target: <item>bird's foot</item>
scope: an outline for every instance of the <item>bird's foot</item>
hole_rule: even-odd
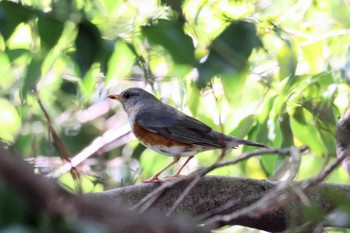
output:
[[[157,182],[162,183],[166,181],[161,179],[157,176],[155,176],[148,179],[142,180],[141,179],[141,183],[155,183]]]
[[[176,178],[180,176],[180,174],[176,173],[176,174],[164,177],[166,178],[164,179],[167,179]]]

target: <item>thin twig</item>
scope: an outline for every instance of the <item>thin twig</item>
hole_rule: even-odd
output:
[[[69,163],[71,162],[70,158],[71,154],[61,138],[58,135],[56,131],[53,126],[51,118],[45,108],[39,97],[37,95],[37,99],[38,103],[46,118],[47,119],[48,129],[53,141],[53,144],[55,148],[58,152],[61,158],[65,160]],[[80,174],[76,167],[72,167],[71,171],[70,172],[72,176],[75,181],[75,185],[77,189],[81,194],[82,190],[81,182],[80,178]]]
[[[306,181],[304,183],[301,187],[303,188],[301,189],[305,189],[315,185],[325,180],[337,167],[341,164],[343,160],[350,157],[350,147],[348,147],[339,153],[338,158],[337,160],[327,167],[324,168],[317,176]]]
[[[220,163],[217,163],[210,166],[199,171],[200,173],[204,173],[204,175],[217,168],[235,164],[244,160],[260,155],[267,155],[272,154],[285,155],[289,155],[290,153],[289,148],[285,149],[277,149],[271,148],[273,149],[262,149],[254,151],[247,152],[242,154],[242,155],[235,159],[228,161]],[[306,146],[302,147],[299,150],[300,153],[303,153],[308,150],[308,147],[304,147]]]
[[[91,144],[86,147],[72,158],[71,161],[61,166],[52,173],[51,172],[50,176],[56,178],[63,174],[67,173],[68,172],[75,167],[79,165],[84,161],[89,158],[93,155],[97,153],[104,147],[109,144],[110,144],[118,139],[120,139],[121,144],[125,143],[129,139],[131,130],[130,129],[129,125],[125,125],[127,126],[121,127],[117,130],[113,129],[106,131],[103,135],[96,138]]]
[[[287,179],[287,181],[293,181],[296,177],[298,173],[300,167],[301,161],[301,155],[300,151],[296,148],[295,147],[291,147],[290,150],[290,161],[289,175]]]
[[[47,119],[48,127],[50,134],[53,140],[53,144],[56,149],[61,157],[62,158],[67,161],[70,162],[70,159],[71,155],[68,149],[65,145],[63,141],[58,135],[55,130],[53,126],[51,118],[46,110],[38,96],[37,99],[38,103],[46,118]]]

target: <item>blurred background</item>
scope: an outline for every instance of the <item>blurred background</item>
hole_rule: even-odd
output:
[[[0,140],[15,150],[31,163],[36,173],[57,178],[69,191],[96,192],[137,183],[140,179],[149,177],[173,160],[141,146],[130,132],[126,115],[118,102],[108,99],[106,95],[120,92],[129,87],[141,87],[152,93],[164,102],[204,122],[220,132],[263,143],[276,148],[308,145],[310,149],[307,155],[303,156],[298,180],[314,177],[326,164],[335,159],[335,126],[337,120],[349,106],[350,62],[350,2],[343,0],[326,1],[318,0],[296,1],[292,0],[278,1],[262,0],[240,1],[206,1],[98,0],[92,1],[76,0],[44,1],[25,0],[21,1],[0,1]],[[238,165],[217,169],[210,174],[277,180],[283,179],[288,167],[288,159],[272,155],[252,158]],[[182,174],[188,174],[197,168],[212,165],[222,151],[211,151],[199,154],[189,164]],[[340,167],[326,181],[338,183],[349,183],[349,175]],[[252,148],[239,148],[226,154],[225,160],[231,159]],[[170,175],[179,167],[175,167],[163,175]]]

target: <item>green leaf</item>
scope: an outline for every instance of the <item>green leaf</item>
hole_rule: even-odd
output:
[[[291,128],[294,135],[303,145],[308,145],[315,154],[319,155],[323,155],[327,150],[320,135],[315,123],[313,115],[304,108],[300,107],[297,107],[294,112],[291,118],[290,117]]]
[[[243,90],[247,76],[245,73],[239,72],[234,72],[230,74],[225,73],[221,75],[221,80],[225,96],[228,101],[232,104],[236,103],[240,100],[240,96]]]
[[[3,1],[1,2],[0,3],[0,31],[6,40],[10,37],[15,29],[20,23],[25,22],[29,20],[34,17],[37,12],[19,4],[7,1]]]
[[[195,84],[200,88],[205,87],[209,82],[213,76],[218,75],[237,73],[241,73],[246,70],[248,59],[253,49],[262,45],[260,38],[256,35],[256,28],[254,23],[248,22],[243,20],[239,20],[233,22],[215,39],[210,47],[209,55],[205,62],[198,65],[199,77]],[[234,74],[232,78],[237,77]]]
[[[281,80],[287,77],[294,77],[298,61],[298,58],[297,47],[294,40],[290,40],[284,39],[283,41],[283,45],[279,50],[277,54],[277,60],[279,64],[279,76],[280,80]]]
[[[148,26],[142,26],[142,34],[153,44],[161,46],[168,51],[175,63],[182,64],[190,65],[191,66],[195,64],[194,49],[193,41],[190,36],[186,35],[183,28],[183,24],[177,21],[166,20],[164,19],[160,19],[156,21],[158,22]]]
[[[35,91],[36,91],[36,86],[37,82],[41,77],[41,67],[43,60],[37,57],[38,56],[33,56],[35,57],[33,58],[28,66],[26,75],[24,79],[24,83],[21,92],[21,98],[23,102],[25,101],[27,96],[28,92]]]
[[[293,145],[293,133],[290,124],[290,118],[288,114],[289,113],[283,113],[279,118],[279,123],[282,135],[282,140],[281,147],[289,147]]]
[[[21,124],[21,121],[19,116],[14,106],[10,102],[5,99],[0,99],[0,129],[1,127],[0,134],[0,140],[3,141],[10,141],[12,142],[15,138],[16,133],[17,133],[20,128]]]
[[[315,43],[312,43],[306,46],[301,46],[301,51],[303,52],[303,56],[310,68],[310,74],[316,74],[320,72],[324,69],[323,65],[320,65],[325,63],[324,50],[325,42],[322,40]]]
[[[7,50],[6,53],[7,53],[9,58],[11,62],[13,62],[18,58],[24,55],[29,54],[30,54],[30,51],[26,49],[14,49],[12,50]]]
[[[235,137],[237,137],[241,138],[248,134],[250,128],[254,122],[255,115],[248,115],[240,121],[237,127],[228,134]]]
[[[110,80],[112,78],[122,79],[123,78],[130,73],[133,66],[134,61],[135,57],[134,53],[130,49],[130,48],[126,42],[120,40],[115,43],[114,51],[108,62],[108,71],[106,77],[106,81]]]
[[[283,133],[283,129],[281,129],[281,127],[279,119],[274,119],[271,124],[273,124],[274,125],[269,125],[269,130],[270,130],[269,134],[273,134],[274,135],[269,135],[269,140],[273,142],[273,147],[277,148],[281,147],[285,147],[283,144],[285,139]],[[291,145],[292,145],[292,143],[288,144]],[[273,138],[270,139],[270,137],[271,137]],[[272,127],[273,131],[271,129]]]
[[[193,116],[196,116],[197,114],[200,101],[200,97],[201,99],[202,97],[200,94],[200,90],[194,86],[195,87],[191,87],[187,105],[188,105],[189,109],[190,109]]]
[[[96,89],[96,84],[99,77],[100,72],[100,68],[98,64],[95,64],[91,66],[91,67],[85,75],[81,83],[80,88],[84,102],[88,102],[92,97],[93,99],[93,95]]]
[[[43,16],[39,16],[38,21],[38,31],[40,36],[41,42],[41,46],[49,49],[55,46],[59,39],[62,33],[64,27],[63,23],[47,16],[41,15]]]
[[[78,33],[77,37],[75,41],[76,49],[76,60],[80,68],[82,76],[84,76],[86,72],[90,69],[91,65],[97,60],[99,53],[102,48],[101,34],[95,25],[88,21],[84,21],[78,25]]]
[[[243,20],[238,20],[232,22],[214,41],[211,47],[211,51],[215,51],[215,53],[231,64],[234,65],[237,70],[243,70],[248,59],[254,47],[262,47],[262,43],[256,32],[256,27],[254,23]]]

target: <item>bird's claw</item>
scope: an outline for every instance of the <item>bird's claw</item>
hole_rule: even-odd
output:
[[[162,183],[166,181],[164,180],[163,180],[158,177],[151,177],[151,178],[143,180],[141,180],[141,183],[155,183],[157,182]]]
[[[172,175],[164,177],[166,179],[176,178],[179,177],[179,174],[175,174],[173,175]]]

